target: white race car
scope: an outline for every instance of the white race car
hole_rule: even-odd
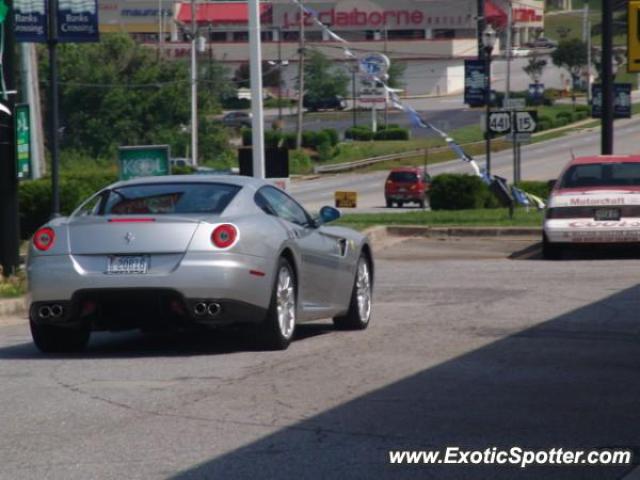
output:
[[[543,231],[543,257],[549,259],[560,259],[566,247],[577,244],[597,244],[640,243],[640,156],[593,156],[573,159],[561,174],[550,195]]]

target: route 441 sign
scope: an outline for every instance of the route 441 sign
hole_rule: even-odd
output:
[[[537,111],[517,111],[512,113],[507,111],[490,112],[489,123],[489,128],[492,133],[497,134],[518,133],[516,134],[527,133],[531,133],[535,132],[537,125]]]

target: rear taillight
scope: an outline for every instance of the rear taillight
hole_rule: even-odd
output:
[[[36,231],[33,237],[33,243],[36,249],[42,251],[46,251],[50,249],[54,245],[55,239],[55,233],[53,229],[48,227],[44,227]]]
[[[214,229],[211,235],[211,241],[213,245],[219,248],[227,248],[233,245],[237,239],[238,235],[237,229],[234,225],[228,224],[222,224]]]

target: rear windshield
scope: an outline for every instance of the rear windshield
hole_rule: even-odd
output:
[[[564,175],[559,188],[602,187],[613,186],[617,187],[632,186],[640,186],[640,163],[605,163],[601,164],[587,164],[571,166]]]
[[[219,183],[164,183],[162,184],[134,185],[115,188],[105,192],[95,214],[104,215],[128,215],[151,214],[155,215],[168,214],[195,214],[199,213],[214,214],[221,214],[242,187],[234,185]]]
[[[417,174],[413,172],[390,172],[389,179],[396,182],[417,182],[418,178]]]

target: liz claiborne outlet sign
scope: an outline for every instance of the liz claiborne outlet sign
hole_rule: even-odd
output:
[[[457,29],[464,29],[475,28],[474,17],[477,13],[475,2],[453,2],[433,1],[417,2],[409,0],[398,0],[393,2],[389,1],[368,2],[356,5],[352,2],[325,3],[305,2],[305,7],[316,12],[320,21],[335,30],[362,30],[366,28],[396,30],[408,30],[430,28]],[[290,29],[300,24],[300,8],[291,2],[285,2],[273,1],[273,24],[278,25],[285,29]],[[318,28],[309,16],[305,16],[305,25],[311,29]]]

